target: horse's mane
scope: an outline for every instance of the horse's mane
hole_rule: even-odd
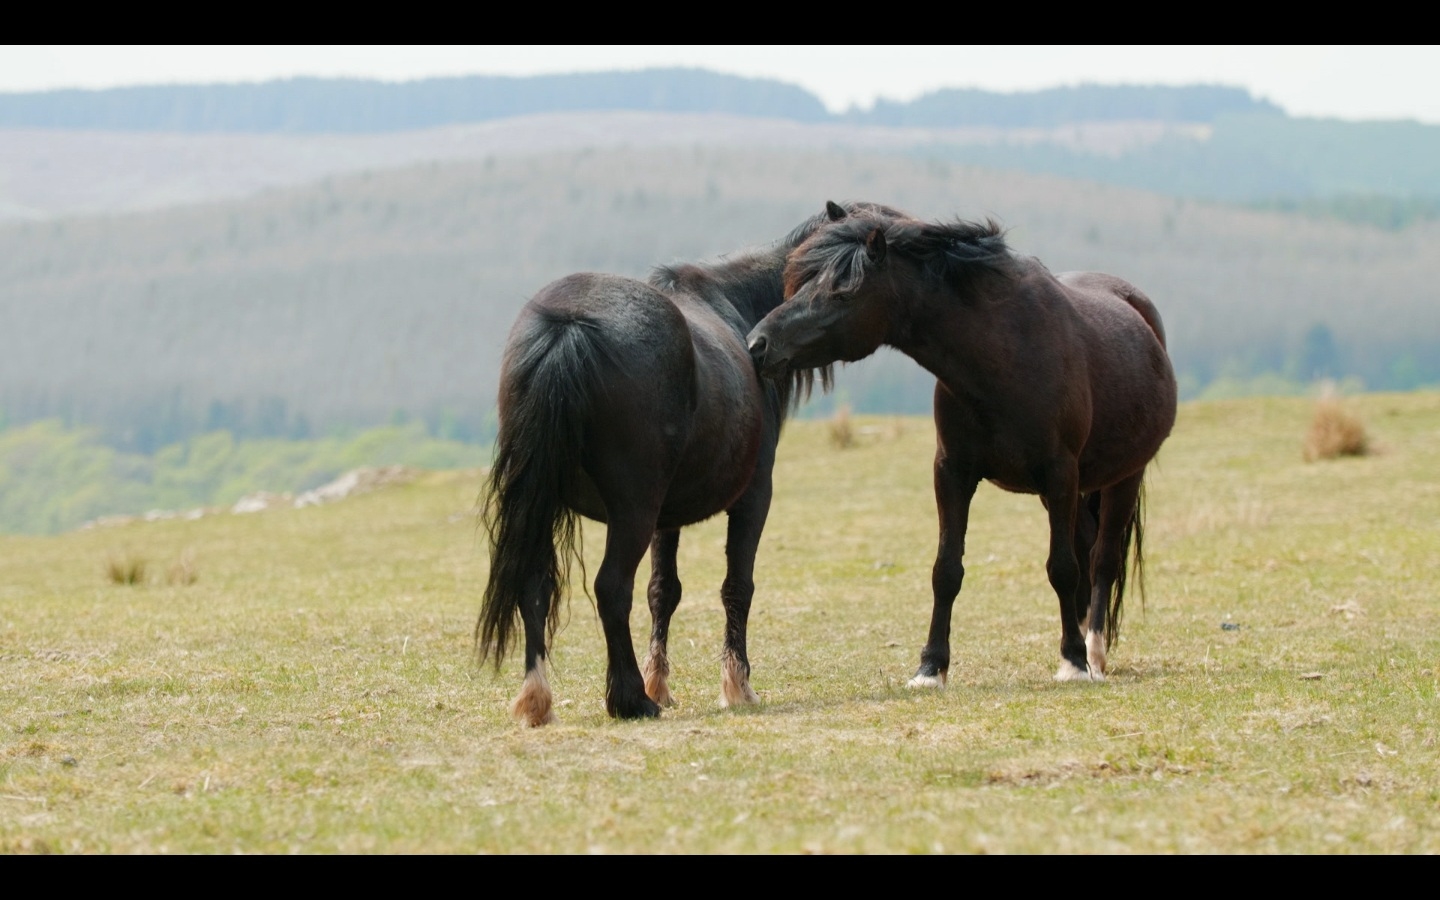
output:
[[[979,223],[957,219],[950,222],[929,223],[907,217],[893,219],[856,214],[817,231],[793,252],[784,275],[787,297],[812,280],[821,293],[853,291],[861,282],[872,265],[868,243],[877,229],[884,233],[887,253],[897,253],[917,261],[928,275],[955,285],[979,271],[1006,273],[1013,271],[1017,262],[1006,242],[1003,228],[991,218]]]
[[[788,254],[833,220],[826,211],[805,220],[785,237],[766,246],[713,260],[655,266],[648,282],[666,293],[682,290],[724,298],[743,320],[742,337],[783,299],[783,275]],[[817,380],[825,393],[833,386],[833,365],[794,372],[773,383],[777,393],[776,400],[782,413],[792,412],[810,396]],[[909,218],[903,212],[882,204],[867,202],[847,202],[844,206],[848,220],[861,214],[874,221]]]
[[[772,299],[770,278],[781,284],[787,256],[826,225],[838,224],[822,211],[798,225],[785,237],[767,245],[708,261],[686,262],[654,266],[648,279],[649,283],[663,291],[698,290],[708,283],[723,293],[747,319],[754,314],[754,320],[747,323],[751,328],[780,301]],[[896,221],[914,221],[906,214],[892,207],[872,202],[856,201],[843,204],[847,217],[839,222],[853,222],[862,218],[872,223]]]

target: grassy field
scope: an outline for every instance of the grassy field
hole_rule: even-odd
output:
[[[684,532],[680,564],[686,595],[672,627],[672,688],[681,704],[655,722],[615,723],[603,713],[603,640],[590,602],[577,592],[557,642],[553,677],[561,723],[538,731],[515,727],[505,710],[521,679],[516,658],[496,677],[473,663],[471,636],[487,566],[473,517],[479,472],[444,473],[325,507],[127,525],[44,538],[0,537],[0,850],[11,852],[561,852],[1159,852],[1440,852],[1437,697],[1440,680],[1440,394],[1352,397],[1376,451],[1367,457],[1305,463],[1301,453],[1312,400],[1251,400],[1187,405],[1149,480],[1147,604],[1132,600],[1107,684],[1055,684],[1060,622],[1044,573],[1045,518],[1038,500],[982,486],[972,520],[949,687],[941,693],[907,691],[928,620],[936,523],[929,483],[934,431],[927,419],[858,419],[856,445],[836,450],[823,422],[793,422],[782,440],[775,504],[761,549],[750,643],[759,708],[718,709],[723,517]],[[133,569],[145,564],[139,584],[112,583],[107,568]],[[642,599],[632,619],[639,644],[649,625]],[[604,533],[586,530],[592,573]]]

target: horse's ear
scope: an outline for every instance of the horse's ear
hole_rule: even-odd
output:
[[[883,229],[876,227],[866,239],[866,250],[871,263],[878,264],[884,260],[887,250],[886,238]]]
[[[831,221],[839,221],[845,218],[847,214],[844,208],[833,201],[826,201],[826,213]]]

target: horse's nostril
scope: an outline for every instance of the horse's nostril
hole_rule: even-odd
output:
[[[752,339],[749,345],[749,352],[753,359],[761,359],[765,354],[768,343],[765,337],[762,335]]]

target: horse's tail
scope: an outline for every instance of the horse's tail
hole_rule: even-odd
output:
[[[509,349],[501,389],[504,408],[492,467],[481,497],[481,518],[490,540],[490,571],[475,632],[476,649],[481,663],[493,654],[497,670],[516,637],[514,627],[521,617],[536,629],[545,622],[541,656],[558,628],[560,602],[568,585],[572,560],[580,560],[578,516],[565,502],[580,470],[584,427],[592,400],[600,348],[593,335],[593,324],[583,320],[543,317]]]
[[[1143,609],[1145,597],[1143,545],[1145,491],[1143,477],[1137,494],[1134,509],[1122,532],[1120,560],[1110,601],[1106,624],[1105,640],[1107,652],[1119,636],[1125,594],[1128,581],[1129,570],[1133,568],[1133,578],[1140,593]]]

